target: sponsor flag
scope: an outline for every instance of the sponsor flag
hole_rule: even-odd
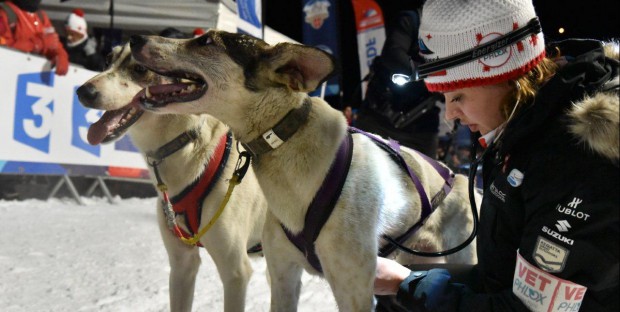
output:
[[[238,32],[251,35],[257,38],[263,39],[262,7],[261,0],[237,0],[237,16],[238,14],[237,28]]]
[[[360,77],[365,78],[368,74],[372,63],[375,57],[379,55],[383,47],[386,38],[383,15],[379,5],[373,0],[352,0],[355,17],[357,36],[358,50],[360,65]],[[366,81],[362,83],[362,99],[365,96],[367,85]]]
[[[337,1],[329,0],[303,0],[303,43],[307,45],[319,48],[329,53],[337,59],[339,59],[339,50],[338,43],[339,37]],[[326,96],[339,95],[340,91],[340,75],[336,75],[329,79],[324,87],[324,93],[320,88],[309,94],[313,96],[322,95]]]

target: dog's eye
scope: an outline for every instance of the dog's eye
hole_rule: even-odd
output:
[[[197,39],[199,44],[204,46],[213,44],[213,39],[207,34],[205,34]]]
[[[147,72],[147,70],[144,66],[140,65],[135,65],[134,67],[134,71],[137,73],[142,74],[146,72]]]

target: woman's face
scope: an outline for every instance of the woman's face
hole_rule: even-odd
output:
[[[459,119],[461,124],[469,127],[470,131],[475,132],[479,132],[484,135],[495,129],[506,121],[501,112],[501,105],[507,98],[511,91],[511,84],[508,82],[501,83],[492,85],[459,89],[444,93],[446,106],[445,117],[449,120]]]

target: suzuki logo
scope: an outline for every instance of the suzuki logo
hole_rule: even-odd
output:
[[[559,220],[557,224],[555,225],[557,229],[561,232],[567,232],[570,227],[571,229],[571,226],[568,221],[564,220]]]
[[[569,203],[568,206],[573,208],[576,209],[579,204],[582,203],[582,200],[576,197],[574,197],[572,201],[572,202]]]

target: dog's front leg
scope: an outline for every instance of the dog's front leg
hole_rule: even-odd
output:
[[[271,291],[271,312],[292,312],[297,311],[301,285],[301,277],[303,270],[298,261],[303,261],[305,260],[294,253],[301,254],[288,240],[278,222],[272,214],[268,212],[263,234],[263,250],[267,264]]]
[[[326,225],[314,244],[322,266],[324,276],[330,285],[340,311],[347,312],[367,312],[374,311],[374,299],[373,288],[376,269],[376,241],[372,235],[367,235],[375,232],[371,230],[359,231],[352,227],[341,226],[337,227]],[[353,238],[351,233],[357,233]]]
[[[247,252],[246,240],[247,234],[243,235],[237,231],[231,231],[235,229],[234,225],[225,224],[220,218],[221,223],[217,224],[212,228],[212,232],[201,241],[211,256],[215,263],[224,287],[224,312],[241,312],[245,310],[245,302],[247,290],[247,286],[252,274],[252,267]]]
[[[163,241],[168,254],[170,269],[169,283],[170,309],[173,312],[190,312],[192,307],[195,285],[196,276],[200,265],[200,259],[198,247],[189,246],[184,243],[171,232],[166,226],[160,203],[158,205],[158,212],[159,226]]]

